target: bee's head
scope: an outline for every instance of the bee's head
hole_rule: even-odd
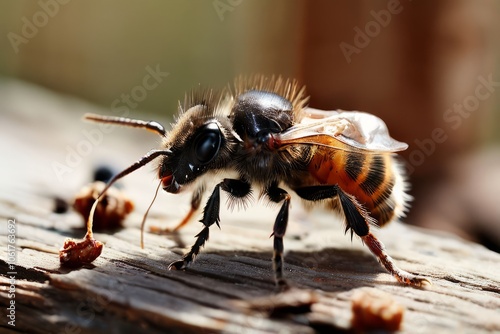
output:
[[[171,193],[176,193],[180,191],[183,185],[189,184],[208,171],[222,168],[229,163],[231,154],[237,141],[227,118],[207,111],[207,105],[196,105],[183,112],[171,131],[167,136],[164,144],[172,153],[163,157],[160,163],[158,171],[164,190]]]
[[[182,185],[187,184],[193,181],[208,170],[216,168],[219,154],[226,141],[219,126],[215,120],[203,124],[194,130],[192,134],[188,135],[185,141],[174,143],[171,147],[172,154],[166,156],[161,160],[159,168],[159,177],[162,181],[163,189],[171,193],[178,193]]]

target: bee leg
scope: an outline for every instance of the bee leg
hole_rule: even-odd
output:
[[[355,198],[347,194],[337,185],[320,185],[318,186],[314,186],[297,188],[293,190],[302,198],[311,201],[317,201],[330,198],[338,197],[347,223],[346,232],[350,229],[351,231],[351,239],[352,239],[354,231],[358,236],[363,237],[369,233],[369,223],[374,223],[374,221],[363,207],[359,204]]]
[[[229,200],[245,200],[251,193],[251,185],[247,182],[242,180],[232,179],[224,179],[221,183],[222,190],[223,190],[229,194]]]
[[[168,228],[151,227],[151,232],[162,233],[173,233],[177,232],[182,228],[189,223],[194,215],[198,210],[200,206],[204,189],[204,187],[200,187],[194,191],[191,200],[191,206],[190,210],[178,225],[173,228]]]
[[[363,241],[384,267],[390,273],[400,282],[414,286],[422,287],[431,283],[425,278],[419,277],[409,273],[397,267],[394,261],[386,252],[384,246],[369,230],[369,225],[373,220],[362,206],[351,196],[345,193],[341,188],[337,186],[323,185],[325,186],[315,186],[298,188],[294,190],[300,197],[307,200],[316,201],[333,197],[338,196],[343,211],[346,218],[347,225],[346,230],[351,229],[351,238],[354,231]]]
[[[205,206],[202,219],[199,221],[205,225],[205,226],[200,233],[196,235],[196,240],[190,251],[180,260],[174,262],[169,265],[168,269],[185,269],[195,258],[209,237],[209,227],[215,223],[220,228],[219,222],[220,220],[219,216],[220,202],[220,190],[221,188],[232,196],[234,197],[243,198],[249,194],[251,190],[250,185],[244,181],[232,179],[225,179],[216,186],[212,194],[208,200]]]
[[[336,197],[338,194],[338,186],[334,185],[335,186],[329,185],[320,185],[318,186],[314,186],[295,188],[294,191],[302,198],[306,200],[313,201],[317,201],[330,198]]]
[[[367,235],[362,237],[363,242],[367,245],[371,252],[377,257],[379,261],[385,268],[390,273],[401,283],[407,284],[416,287],[422,288],[433,284],[426,278],[414,275],[397,267],[394,261],[387,253],[383,244],[371,233]]]
[[[283,204],[276,218],[271,236],[274,236],[273,266],[275,277],[275,282],[278,289],[281,290],[285,289],[288,285],[283,276],[283,253],[284,249],[283,242],[283,236],[285,235],[288,221],[289,209],[291,196],[284,190],[274,185],[267,189],[266,192],[270,200],[277,203],[283,201]]]
[[[351,228],[362,240],[367,246],[371,252],[375,255],[384,268],[398,281],[402,283],[417,287],[423,287],[431,284],[429,280],[425,278],[416,276],[397,267],[393,259],[388,255],[382,242],[377,239],[369,230],[369,223],[373,222],[373,220],[365,209],[351,196],[343,192],[342,189],[338,188],[338,196],[347,221],[347,228]]]
[[[205,244],[209,237],[209,227],[215,223],[219,226],[220,190],[221,185],[219,183],[215,188],[213,192],[207,202],[204,209],[203,216],[200,222],[204,224],[202,231],[195,236],[197,238],[194,244],[189,252],[183,256],[183,258],[170,264],[168,268],[170,270],[175,269],[179,270],[184,269],[191,263],[199,252],[201,247]]]
[[[184,218],[176,227],[172,229],[172,232],[176,232],[178,231],[183,227],[190,221],[192,217],[198,210],[199,209],[204,191],[204,187],[198,187],[193,193],[191,200],[191,206],[190,210]]]

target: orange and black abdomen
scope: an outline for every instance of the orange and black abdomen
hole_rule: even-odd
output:
[[[310,162],[308,168],[309,173],[321,184],[330,185],[337,185],[345,192],[355,197],[358,202],[369,212],[371,217],[377,220],[379,225],[383,225],[392,219],[394,215],[394,202],[390,197],[394,186],[395,178],[392,167],[393,162],[391,153],[374,153],[354,152],[339,150],[323,149],[319,148]]]

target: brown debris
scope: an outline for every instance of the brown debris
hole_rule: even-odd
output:
[[[96,208],[93,220],[93,228],[97,231],[107,230],[121,228],[123,222],[127,215],[133,211],[134,207],[134,203],[120,190],[114,187],[110,187],[107,191],[105,195],[101,198]],[[75,198],[73,206],[74,209],[81,214],[85,221],[88,220],[90,211],[93,204],[98,195],[102,192],[106,185],[106,184],[100,181],[96,181],[82,188]]]
[[[70,267],[79,267],[85,264],[90,263],[100,256],[101,252],[102,252],[103,244],[100,242],[87,235],[82,241],[77,241],[74,239],[66,239],[62,248],[59,252],[59,256],[61,264],[62,265]]]
[[[404,312],[404,308],[395,301],[392,296],[380,290],[372,288],[361,288],[352,295],[352,309],[353,315],[351,323],[353,328],[363,331],[368,330],[382,330],[395,331],[400,329],[402,323]]]

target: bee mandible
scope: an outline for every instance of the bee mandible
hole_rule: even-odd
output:
[[[236,79],[234,87],[218,92],[203,90],[187,94],[177,119],[168,133],[158,122],[86,114],[86,120],[149,129],[162,137],[162,148],[150,151],[138,161],[115,176],[108,185],[158,158],[158,176],[164,191],[175,194],[188,189],[192,191],[191,210],[174,230],[179,230],[198,212],[206,190],[211,190],[200,221],[203,227],[190,250],[181,259],[170,264],[168,269],[184,269],[192,263],[209,237],[210,226],[219,225],[220,191],[227,192],[230,203],[246,203],[253,191],[259,191],[261,196],[281,205],[273,226],[273,264],[275,280],[278,287],[285,287],[287,283],[283,275],[283,238],[287,228],[291,196],[287,188],[306,201],[325,204],[328,208],[344,217],[346,232],[359,236],[385,269],[400,282],[415,286],[421,286],[431,283],[426,279],[398,268],[381,243],[371,232],[371,226],[382,226],[404,215],[410,197],[406,193],[407,186],[402,166],[395,159],[395,152],[407,149],[407,145],[391,138],[384,122],[376,116],[364,112],[324,111],[307,107],[308,98],[304,89],[296,81],[272,77],[256,76]]]

